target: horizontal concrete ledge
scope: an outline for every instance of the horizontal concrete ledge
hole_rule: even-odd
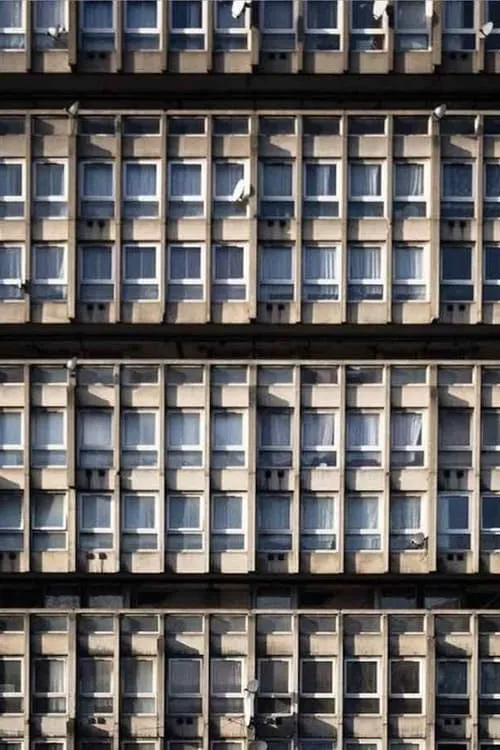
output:
[[[359,107],[365,109],[385,109],[392,103],[397,108],[419,108],[444,103],[459,108],[499,108],[500,76],[492,74],[392,74],[376,75],[345,73],[341,75],[299,74],[182,74],[176,73],[154,74],[94,74],[78,73],[52,74],[28,73],[0,74],[0,109],[32,107],[37,108],[56,108],[67,105],[68,98],[79,99],[81,108],[121,108],[142,107],[152,109],[171,108],[203,104],[209,109],[226,108],[230,97],[231,109],[253,106],[291,107],[299,109],[313,104],[325,108]]]
[[[351,358],[452,359],[500,359],[500,327],[493,325],[452,325],[448,324],[422,325],[370,325],[354,324],[332,325],[295,324],[162,324],[53,324],[26,323],[20,324],[0,325],[0,357],[17,359],[73,356],[119,358],[123,357],[164,358],[288,358],[347,359]]]

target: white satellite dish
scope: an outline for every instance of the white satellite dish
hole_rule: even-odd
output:
[[[244,11],[247,6],[247,0],[233,0],[231,11],[232,18],[235,19],[239,18]]]
[[[78,358],[74,357],[72,359],[68,360],[66,364],[66,368],[71,372],[72,372],[76,369],[77,363],[77,359]]]
[[[255,694],[257,691],[259,687],[259,680],[255,679],[251,679],[248,683],[246,689],[247,693]]]
[[[49,36],[55,40],[58,40],[60,37],[62,32],[62,28],[58,25],[56,27],[52,27],[48,28],[47,32],[48,36]]]
[[[490,21],[481,26],[481,27],[479,31],[480,36],[483,38],[488,37],[492,32],[494,28],[494,25],[492,21]]]
[[[79,102],[75,101],[68,107],[66,111],[70,116],[74,117],[78,114],[79,108]]]
[[[441,104],[434,109],[432,113],[433,117],[437,120],[439,120],[443,118],[447,111],[447,107],[445,104]]]
[[[372,15],[375,20],[379,20],[383,15],[386,12],[388,4],[388,0],[374,0],[372,10]]]
[[[236,184],[231,197],[232,202],[236,203],[240,203],[246,200],[249,196],[249,191],[246,182],[244,178],[242,178]]]

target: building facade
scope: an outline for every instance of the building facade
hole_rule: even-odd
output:
[[[500,317],[500,1],[488,0],[0,0],[0,750],[500,750]]]

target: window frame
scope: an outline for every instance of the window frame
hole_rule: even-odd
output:
[[[167,248],[167,302],[170,296],[168,287],[174,286],[187,287],[191,287],[202,286],[202,296],[198,298],[180,299],[175,301],[180,304],[192,302],[202,302],[206,294],[206,244],[203,242],[193,241],[195,242],[182,241],[178,242],[169,242]],[[179,249],[177,248],[185,249],[195,248],[199,251],[200,261],[200,278],[188,278],[176,279],[172,278],[172,249]]]
[[[22,47],[2,47],[1,50],[2,55],[6,52],[20,52],[25,51],[27,46],[26,31],[26,10],[31,10],[26,8],[26,4],[25,0],[21,0],[21,6],[22,12],[21,14],[22,26],[16,27],[0,27],[0,35],[23,36],[23,43]]]
[[[258,696],[263,697],[278,698],[276,697],[289,698],[292,692],[292,684],[291,682],[293,674],[292,669],[292,657],[289,657],[276,655],[276,656],[257,657],[256,661],[259,684]],[[284,662],[287,666],[288,688],[287,692],[280,692],[274,691],[268,692],[264,692],[261,686],[262,682],[261,674],[262,668],[262,664],[265,662]],[[282,713],[289,713],[287,712],[279,712]]]
[[[210,677],[212,674],[214,662],[238,662],[240,665],[241,673],[241,688],[239,692],[226,691],[222,692],[213,692],[211,678],[210,681],[210,686],[209,690],[210,694],[210,698],[242,698],[245,693],[244,685],[246,685],[246,658],[243,656],[238,656],[229,653],[225,655],[215,656],[211,656],[209,665],[210,671]],[[229,714],[234,712],[228,711]]]
[[[124,3],[123,24],[124,39],[128,35],[144,36],[153,35],[158,35],[158,49],[161,44],[162,31],[161,14],[161,5],[158,0],[154,0],[156,7],[156,27],[129,27],[127,24],[127,18],[126,5],[128,0]]]
[[[190,552],[200,552],[204,547],[204,525],[205,503],[205,498],[202,492],[190,491],[176,491],[167,493],[167,505],[165,515],[165,521],[167,536],[167,547],[168,545],[168,534],[198,534],[201,538],[201,544],[199,548],[193,549],[185,549],[177,551]],[[171,526],[171,519],[170,510],[171,506],[170,502],[172,498],[189,498],[197,498],[199,508],[198,517],[198,527],[175,527]]]
[[[343,666],[344,672],[344,698],[359,698],[363,699],[380,698],[381,690],[381,661],[380,657],[359,656],[345,657]],[[369,663],[374,663],[376,666],[376,691],[372,693],[368,693],[364,692],[360,693],[355,693],[347,692],[347,665],[350,663],[358,663],[356,662]]]
[[[300,492],[300,513],[299,528],[300,546],[302,553],[329,553],[337,551],[339,532],[338,526],[339,520],[339,496],[333,492],[316,492],[308,490]],[[305,502],[306,498],[315,498],[331,500],[333,509],[332,518],[332,526],[328,528],[309,527],[305,525]],[[320,547],[311,548],[302,546],[302,537],[318,537],[320,536],[332,536],[334,544],[331,549]]]
[[[121,714],[125,713],[123,707],[124,701],[128,699],[141,699],[152,700],[154,703],[154,710],[150,712],[140,712],[136,710],[132,715],[139,716],[151,716],[157,714],[158,692],[158,684],[157,673],[158,667],[157,658],[147,654],[135,653],[132,655],[127,655],[121,658],[130,663],[142,661],[152,664],[152,688],[151,692],[147,692],[137,691],[129,692],[129,683],[124,679],[125,675],[125,664],[120,665],[121,679],[120,704]]]
[[[157,203],[158,209],[157,214],[143,217],[130,216],[129,219],[133,221],[138,220],[142,218],[154,220],[160,218],[161,188],[162,177],[161,172],[161,161],[156,159],[138,158],[136,159],[128,158],[123,160],[122,165],[122,205],[125,215],[127,215],[127,204],[134,203]],[[155,196],[136,194],[138,195],[129,195],[126,190],[127,184],[127,174],[128,168],[135,166],[155,166]]]
[[[168,195],[167,199],[168,205],[168,213],[170,213],[170,203],[181,204],[202,203],[202,209],[201,214],[197,216],[185,216],[177,217],[177,220],[192,219],[199,220],[207,216],[207,197],[206,193],[207,175],[207,159],[190,157],[176,157],[168,160],[167,167],[167,189]],[[197,166],[200,168],[200,191],[199,195],[193,195],[172,196],[172,177],[173,167],[178,165]],[[171,2],[168,6],[171,7]],[[176,244],[183,244],[178,242]]]
[[[78,259],[77,265],[78,269],[78,297],[86,304],[90,304],[102,302],[112,302],[115,296],[116,280],[116,244],[105,241],[101,243],[81,242],[78,243],[77,253]],[[84,274],[84,267],[83,256],[86,249],[100,247],[110,251],[111,259],[111,276],[107,279],[86,278]],[[96,299],[82,300],[82,286],[112,286],[112,293],[109,298],[100,300]]]
[[[152,407],[128,407],[121,409],[120,418],[120,464],[123,465],[123,460],[124,453],[131,451],[136,451],[140,453],[156,453],[156,460],[154,465],[144,465],[134,466],[134,469],[147,468],[153,468],[159,466],[159,456],[160,452],[159,439],[159,410]],[[129,414],[149,414],[153,416],[154,420],[154,426],[155,444],[147,444],[129,445],[125,440],[125,427],[124,429],[125,417]]]
[[[394,301],[403,303],[412,302],[423,302],[428,300],[429,292],[429,253],[428,246],[424,243],[394,242],[392,246],[392,258],[391,291]],[[422,275],[420,279],[415,278],[401,277],[396,274],[396,269],[397,265],[395,259],[397,251],[404,252],[410,250],[419,250],[422,256]],[[424,291],[423,298],[407,298],[401,299],[399,295],[395,296],[394,291],[396,286],[422,287]]]
[[[203,658],[191,656],[187,657],[175,657],[167,656],[167,694],[168,698],[178,698],[183,699],[188,698],[200,698],[202,695],[203,667]],[[184,693],[177,693],[172,691],[171,676],[171,666],[173,662],[179,662],[182,664],[187,659],[198,664],[198,679],[199,683],[198,688],[198,692]]]
[[[2,407],[0,410],[0,417],[4,414],[15,414],[19,416],[20,432],[20,443],[0,443],[0,451],[8,453],[15,451],[16,452],[21,452],[23,458],[22,459],[20,464],[15,463],[13,464],[2,464],[2,468],[8,468],[9,466],[16,467],[24,465],[24,448],[25,440],[24,417],[24,409],[20,408],[15,408],[11,409]]]
[[[30,458],[33,454],[33,451],[45,451],[50,454],[54,452],[60,452],[65,454],[65,463],[49,464],[44,465],[43,468],[67,466],[68,458],[68,412],[66,407],[37,407],[36,413],[54,413],[62,415],[62,433],[63,441],[61,444],[49,443],[43,446],[35,445],[33,438],[33,431],[30,429]],[[35,415],[31,410],[30,419]]]
[[[355,159],[349,159],[347,164],[348,176],[348,205],[352,202],[361,203],[382,203],[382,215],[378,217],[376,216],[372,217],[368,216],[360,217],[356,217],[357,221],[366,218],[383,218],[387,216],[387,176],[388,168],[386,160],[365,158],[357,158]],[[357,196],[352,194],[352,181],[350,172],[351,166],[378,166],[380,169],[380,180],[381,190],[379,195],[363,195]],[[348,244],[366,244],[368,243],[351,242]],[[348,214],[351,212],[348,207]]]
[[[155,242],[137,241],[138,242],[128,241],[122,243],[122,273],[121,284],[124,301],[131,304],[157,303],[160,297],[160,287],[161,269],[160,267],[162,256],[159,243]],[[154,249],[155,261],[155,276],[150,278],[134,278],[126,276],[127,267],[126,258],[127,250],[131,248],[136,249],[144,248],[146,249],[150,248]],[[139,299],[129,298],[126,291],[127,286],[157,286],[157,292],[156,297],[148,298],[142,297]]]
[[[78,531],[79,545],[80,543],[80,536],[83,534],[102,535],[104,534],[111,535],[114,540],[115,536],[115,517],[113,503],[113,493],[108,491],[79,491],[77,499],[78,511]],[[87,527],[83,525],[84,515],[83,508],[85,497],[104,496],[110,499],[110,524],[108,527],[92,526]]]
[[[320,302],[339,302],[341,299],[341,288],[339,268],[340,248],[334,241],[329,244],[310,242],[304,242],[302,246],[302,286],[301,293],[303,302],[316,304]],[[333,279],[329,279],[315,275],[309,275],[310,267],[307,256],[310,250],[320,251],[325,250],[333,251],[334,259],[334,275]],[[336,287],[336,295],[333,297],[323,298],[320,293],[322,287]],[[311,296],[311,291],[307,291],[307,287],[319,287],[319,296]]]
[[[55,715],[59,716],[67,712],[68,694],[68,658],[58,654],[49,654],[45,655],[38,655],[31,660],[32,692],[32,701],[38,698],[59,699],[63,699],[65,704],[65,711],[34,711],[35,714],[42,714]],[[41,663],[45,663],[55,661],[63,664],[63,692],[43,692],[36,690],[36,664]]]
[[[391,407],[390,412],[390,443],[391,461],[393,452],[408,453],[421,453],[422,457],[422,465],[414,464],[417,469],[425,466],[427,457],[426,451],[427,439],[427,410],[412,406],[404,408],[398,406],[397,408]],[[420,416],[420,428],[421,432],[420,443],[414,446],[408,445],[398,445],[393,443],[394,432],[391,419],[397,415],[407,416],[409,417],[417,415]],[[404,464],[404,468],[409,468],[411,464]]]
[[[201,455],[201,463],[196,466],[186,466],[178,467],[177,470],[184,469],[189,469],[203,468],[205,461],[206,447],[203,437],[205,433],[206,416],[203,408],[189,407],[173,407],[167,410],[165,416],[167,423],[165,442],[165,446],[167,457],[167,465],[168,463],[168,455],[171,451],[187,453],[192,452],[199,452]],[[198,416],[199,440],[198,444],[182,444],[182,446],[174,446],[170,444],[168,422],[169,418],[172,418],[172,411],[180,415],[187,415],[194,414]]]
[[[26,175],[27,169],[26,160],[21,158],[1,157],[0,160],[0,165],[13,166],[21,166],[21,195],[5,195],[0,192],[0,204],[18,203],[22,203],[23,207],[22,214],[18,216],[3,216],[1,220],[24,220],[26,215],[26,200],[27,196]],[[9,50],[1,49],[2,54]],[[5,33],[1,28],[0,33]],[[23,29],[23,34],[25,33]]]
[[[114,161],[109,159],[83,159],[78,161],[78,182],[79,188],[78,193],[79,215],[84,216],[82,209],[84,203],[98,204],[99,203],[113,203],[113,214],[107,220],[111,220],[115,214],[116,210],[116,171]],[[85,177],[85,170],[88,166],[92,166],[97,164],[111,167],[112,185],[112,196],[98,195],[89,195],[84,193]],[[97,218],[89,217],[89,220],[106,220],[107,217]]]
[[[217,186],[216,173],[217,165],[224,165],[235,164],[243,167],[243,175],[241,179],[244,181],[248,193],[250,189],[250,160],[243,157],[226,157],[222,158],[213,158],[211,166],[211,175],[213,188],[211,197],[212,205],[212,211],[215,211],[215,204],[219,203],[231,205],[242,206],[245,212],[241,214],[236,214],[226,217],[231,219],[238,218],[248,218],[248,200],[239,203],[232,200],[232,195],[219,195],[216,191]]]
[[[224,303],[231,302],[243,302],[247,300],[248,296],[248,283],[249,279],[248,262],[249,254],[247,242],[218,241],[212,243],[211,247],[212,251],[212,276],[211,285],[213,290],[215,286],[219,286],[223,288],[240,287],[244,287],[244,297],[241,299],[228,298],[223,300]],[[218,249],[225,247],[236,247],[242,250],[243,256],[243,275],[239,278],[218,278],[216,275],[216,254]]]
[[[429,162],[425,160],[420,160],[417,158],[409,158],[403,159],[399,158],[394,160],[392,164],[393,174],[393,197],[392,195],[393,210],[394,212],[394,205],[399,202],[410,203],[424,203],[424,213],[422,217],[414,217],[417,218],[427,218],[429,213],[428,209],[430,197],[429,166]],[[397,181],[396,178],[396,168],[399,166],[421,166],[423,170],[423,191],[421,195],[396,194],[396,188]],[[411,217],[402,217],[406,219]]]
[[[218,406],[210,410],[210,424],[211,428],[210,441],[210,461],[212,464],[212,458],[214,453],[243,453],[245,462],[241,465],[237,464],[233,464],[223,467],[224,471],[232,469],[243,469],[247,466],[249,445],[248,434],[248,409],[236,407],[226,407]],[[231,414],[239,416],[241,420],[242,443],[240,445],[234,444],[226,445],[223,447],[216,446],[215,433],[215,419],[217,415],[231,415]]]
[[[247,532],[248,524],[247,503],[245,503],[245,493],[237,491],[231,492],[215,491],[210,494],[210,546],[214,546],[212,540],[214,536],[232,537],[230,536],[243,536],[243,548],[236,548],[226,549],[220,554],[233,553],[239,553],[244,552],[247,548]],[[220,528],[215,528],[215,523],[214,514],[215,504],[214,499],[219,498],[226,498],[229,497],[236,497],[240,500],[241,506],[241,528],[232,527]]]
[[[333,656],[308,656],[306,657],[301,657],[299,665],[299,693],[301,697],[323,699],[336,697],[337,659]],[[304,666],[304,662],[325,663],[330,663],[332,680],[332,687],[330,691],[320,692],[316,691],[310,692],[305,690],[303,682],[304,676],[303,668]]]
[[[436,527],[438,552],[464,552],[464,548],[449,544],[450,540],[449,537],[456,537],[469,536],[469,545],[466,549],[470,549],[472,529],[471,510],[471,493],[467,491],[439,491],[437,499],[437,529]],[[442,523],[444,516],[441,506],[441,503],[445,498],[449,504],[449,498],[457,497],[458,496],[467,498],[467,506],[468,526],[459,528],[451,528],[449,524],[449,505],[447,507],[447,517],[446,524]],[[440,537],[447,537],[447,547],[440,545]]]
[[[298,250],[293,243],[284,241],[278,244],[270,242],[260,242],[257,251],[257,264],[258,286],[257,295],[260,301],[272,304],[274,302],[293,302],[296,293],[295,274],[295,254]],[[290,277],[286,279],[277,279],[272,277],[263,278],[263,265],[261,257],[262,252],[271,250],[285,250],[290,253]],[[275,298],[272,292],[272,287],[292,287],[291,294],[288,292],[277,292],[278,296]],[[271,287],[267,296],[263,296],[263,287]]]
[[[342,185],[339,176],[341,177],[341,161],[337,159],[320,157],[316,158],[308,157],[303,159],[302,168],[302,175],[304,190],[302,196],[303,210],[307,217],[307,206],[312,204],[331,203],[336,205],[336,212],[324,217],[309,217],[314,221],[322,218],[331,219],[337,219],[341,216],[342,196]],[[305,189],[307,184],[306,172],[309,166],[331,166],[335,167],[335,193],[331,195],[315,195],[306,193]]]
[[[453,203],[474,203],[474,192],[475,174],[476,166],[474,160],[470,159],[443,159],[441,162],[441,187],[440,202]],[[445,183],[444,176],[445,167],[450,165],[463,166],[470,166],[471,170],[470,191],[470,195],[466,196],[457,196],[453,195],[447,196],[444,192]]]
[[[45,217],[40,217],[41,219],[54,220],[67,220],[68,216],[69,182],[69,168],[68,159],[61,157],[46,157],[33,160],[32,164],[33,176],[32,192],[33,206],[37,217],[37,205],[41,203],[66,203],[66,211],[57,217],[52,215]],[[48,165],[63,166],[63,193],[60,195],[49,195],[39,196],[36,191],[37,175],[38,167]]]
[[[422,700],[426,692],[426,683],[425,685],[426,672],[423,659],[420,657],[403,655],[405,656],[395,656],[389,659],[388,671],[389,673],[389,689],[388,691],[390,699],[418,699]],[[392,680],[391,667],[395,662],[412,663],[416,663],[418,666],[418,674],[419,690],[415,693],[394,693],[392,687]]]
[[[470,697],[470,660],[466,658],[459,658],[445,657],[436,659],[436,696],[439,698],[453,699],[458,700]],[[467,689],[465,693],[451,692],[453,693],[441,692],[438,689],[438,681],[437,674],[439,666],[443,662],[459,662],[466,665],[466,675]],[[424,680],[425,678],[425,669],[424,671]]]
[[[109,692],[90,692],[82,691],[80,680],[78,683],[78,696],[86,698],[103,698],[112,700],[113,702],[115,697],[114,682],[114,656],[97,655],[92,656],[80,656],[78,659],[78,672],[81,673],[81,666],[83,662],[88,663],[99,661],[103,661],[111,664],[110,675],[110,688]]]
[[[159,522],[159,509],[158,494],[156,491],[142,490],[127,490],[121,492],[120,503],[121,508],[120,517],[121,536],[127,535],[140,537],[141,535],[150,536],[156,536],[157,545],[155,546],[158,550],[158,538],[160,525]],[[137,527],[129,528],[125,526],[125,520],[126,516],[124,508],[127,498],[133,497],[135,498],[144,496],[153,498],[154,514],[154,523],[153,527]],[[151,548],[146,548],[136,551],[152,551]]]
[[[0,691],[0,698],[19,698],[24,705],[25,695],[24,663],[25,656],[18,656],[2,655],[0,658],[0,664],[6,662],[18,662],[20,665],[20,692],[6,691]],[[21,713],[23,712],[10,712],[6,711],[4,715],[9,715],[13,713]]]
[[[314,408],[309,406],[302,408],[300,415],[300,462],[304,468],[308,468],[314,470],[315,468],[328,469],[332,469],[337,467],[338,461],[339,418],[339,411],[335,409],[330,409],[327,407]],[[304,416],[320,417],[323,416],[331,416],[333,421],[333,445],[307,444],[304,437]],[[303,454],[305,453],[330,454],[333,459],[333,463],[325,465],[322,464],[318,465],[303,462]]]
[[[485,698],[491,700],[500,700],[500,691],[497,693],[483,693],[481,687],[482,680],[481,677],[482,667],[484,663],[500,663],[500,657],[490,657],[486,658],[479,658],[479,686],[479,697],[483,699]]]
[[[297,198],[296,189],[296,163],[294,159],[290,158],[284,158],[280,160],[276,158],[270,158],[266,159],[259,159],[258,168],[258,215],[260,220],[289,220],[295,217],[296,213]],[[265,181],[264,176],[265,167],[271,166],[286,166],[290,167],[291,182],[289,195],[268,195],[264,190]],[[292,210],[291,214],[281,217],[277,215],[273,216],[264,216],[262,209],[263,203],[275,204],[282,203],[292,203]]]

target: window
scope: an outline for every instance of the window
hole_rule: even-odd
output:
[[[167,369],[167,385],[176,387],[183,385],[202,385],[204,381],[204,370],[203,366],[189,366],[185,367],[181,366],[169,366]]]
[[[463,409],[449,409],[443,408],[439,410],[439,450],[457,452],[461,453],[466,452],[470,452],[471,446],[471,414],[469,410]]]
[[[202,663],[201,659],[185,658],[170,658],[167,663],[168,683],[168,697],[167,706],[171,713],[182,713],[182,707],[201,704],[201,679]],[[200,699],[194,704],[189,699],[193,698]],[[176,698],[175,702],[172,698]]]
[[[169,16],[170,25],[169,46],[174,51],[197,50],[203,50],[205,43],[205,31],[206,21],[204,17],[204,3],[200,0],[171,0],[169,6],[170,18]]]
[[[361,550],[370,551],[376,551],[381,549],[381,522],[379,506],[379,497],[371,495],[350,495],[346,497],[345,520],[345,549],[349,552],[356,552]]]
[[[291,665],[289,659],[262,658],[258,659],[259,687],[258,692],[259,696],[268,696],[275,697],[281,695],[288,696],[290,692],[290,669]]]
[[[114,184],[113,163],[104,161],[81,162],[80,169],[80,212],[82,217],[88,219],[105,219],[112,218],[115,210],[114,199]],[[84,0],[84,5],[90,5],[94,3],[98,6],[103,0]]]
[[[123,299],[128,302],[157,300],[159,296],[159,286],[157,262],[157,247],[153,245],[125,245],[123,249]]]
[[[281,552],[291,550],[292,546],[291,505],[291,499],[289,495],[283,494],[266,495],[260,494],[257,498],[257,519],[258,551],[263,552]]]
[[[248,34],[246,26],[246,16],[245,12],[240,13],[236,18],[233,17],[232,10],[232,0],[216,0],[215,9],[215,50],[219,52],[242,50],[248,49]],[[216,127],[213,131],[217,133]]]
[[[218,244],[213,246],[213,268],[212,297],[215,302],[240,301],[245,300],[247,295],[245,274],[245,249],[243,245],[225,244]]]
[[[67,293],[66,268],[66,247],[58,245],[35,245],[32,249],[32,279],[30,287],[32,296],[38,302],[65,300]]]
[[[34,216],[39,219],[52,218],[63,218],[67,216],[68,209],[67,184],[67,171],[65,162],[47,161],[36,161],[33,166],[34,170],[33,180],[34,179]]]
[[[36,492],[31,495],[30,503],[31,507],[31,545],[33,551],[38,552],[66,549],[67,542],[66,533],[66,497],[63,493]]]
[[[211,533],[211,552],[226,552],[243,550],[245,547],[245,535],[243,513],[243,498],[238,495],[226,495],[218,494],[211,497],[211,514],[212,518]]]
[[[123,206],[124,218],[134,219],[141,218],[155,218],[159,216],[159,167],[155,162],[141,161],[125,161],[123,169]]]
[[[339,213],[338,191],[337,184],[337,163],[318,162],[306,161],[304,164],[304,202],[303,213],[305,218],[325,218],[338,217]]]
[[[200,412],[176,410],[172,409],[167,411],[167,466],[172,469],[201,467],[203,463],[203,454],[201,437],[202,433],[202,417]]]
[[[122,494],[122,550],[126,552],[135,552],[157,550],[158,546],[157,503],[157,495],[146,493],[139,494]]]
[[[66,30],[68,26],[66,15],[66,4],[65,0],[46,0],[41,3],[33,3],[33,8],[34,16],[33,23],[35,34],[35,44],[36,48],[46,50],[67,48],[67,37]],[[55,29],[60,33],[56,37],[49,35],[50,29]]]
[[[20,552],[23,548],[23,497],[21,492],[11,491],[2,491],[0,494],[0,551],[5,552]]]
[[[460,698],[467,697],[469,692],[468,681],[468,664],[466,660],[452,659],[438,659],[436,662],[436,689],[437,695],[441,698]]]
[[[382,274],[382,247],[374,247],[350,245],[348,248],[348,301],[379,300],[383,299],[384,293],[384,284]]]
[[[21,218],[24,216],[25,187],[24,170],[24,163],[10,160],[0,159],[0,219]],[[2,37],[2,29],[0,26],[0,44]],[[2,9],[0,5],[0,24],[1,22]]]
[[[486,302],[495,302],[500,301],[500,246],[496,245],[484,244],[483,273],[483,300]]]
[[[156,466],[158,462],[157,437],[157,414],[153,412],[130,410],[122,413],[122,447],[121,458],[122,466],[128,468],[151,467]]]
[[[261,409],[258,415],[258,429],[259,441],[258,464],[260,468],[271,467],[290,467],[292,463],[291,411],[284,409],[280,410],[266,409]]]
[[[320,412],[316,410],[303,410],[301,418],[301,462],[303,467],[324,467],[336,465],[335,436],[335,412]]]
[[[349,164],[349,218],[353,219],[367,217],[382,217],[384,214],[384,205],[382,187],[382,164],[371,162],[360,162],[351,161]]]
[[[204,163],[184,160],[185,161],[169,161],[169,215],[172,219],[201,217],[205,214]]]
[[[78,680],[79,698],[78,705],[80,710],[84,715],[101,714],[111,714],[113,710],[113,697],[114,693],[113,682],[113,663],[111,658],[80,658],[78,664]]]
[[[339,284],[337,264],[337,248],[331,246],[303,245],[303,285],[302,294],[305,301],[333,301],[339,299]]]
[[[462,551],[470,549],[471,537],[469,523],[469,495],[461,493],[443,493],[439,495],[438,504],[438,550],[446,552],[451,551]]]
[[[447,52],[466,51],[471,51],[475,49],[476,36],[474,18],[474,0],[454,0],[454,2],[445,2],[443,8],[444,14],[443,25],[443,41],[442,39],[443,50]]]
[[[225,410],[220,410],[212,412],[212,445],[211,464],[212,468],[244,467],[246,461],[245,454],[245,450],[246,440],[244,436],[244,418],[243,414],[237,412]]]
[[[500,37],[498,33],[500,25],[500,5],[498,0],[487,0],[486,7],[486,18],[485,20],[493,22],[494,26],[492,33],[486,38],[486,51],[497,50],[500,48]]]
[[[369,385],[373,385],[382,384],[384,381],[384,372],[382,367],[358,366],[351,365],[346,367],[346,382],[348,386]]]
[[[198,495],[172,494],[167,496],[167,547],[170,552],[192,551],[201,550],[203,545],[201,506],[201,499]]]
[[[340,49],[340,39],[338,13],[338,5],[337,0],[331,0],[331,2],[324,2],[324,0],[306,0],[304,17],[305,27],[305,35],[304,39],[305,45],[305,49],[309,51],[331,51]]]
[[[108,52],[113,51],[115,44],[115,36],[116,20],[113,13],[113,0],[82,0],[79,9],[80,13],[81,43],[82,48],[88,52],[97,51],[103,51]]]
[[[487,409],[483,409],[481,414],[482,418],[482,460],[485,465],[500,465],[500,412],[497,410]]]
[[[379,663],[378,659],[360,658],[346,658],[344,662],[344,710],[347,714],[360,713],[379,713]]]
[[[168,136],[191,136],[202,135],[206,133],[206,118],[202,116],[170,116],[168,119]]]
[[[124,18],[125,36],[125,48],[132,51],[141,50],[155,50],[159,49],[160,36],[160,24],[158,3],[157,0],[127,0],[125,6]]]
[[[58,658],[38,658],[33,660],[33,697],[32,708],[34,713],[43,714],[58,714],[66,712],[66,663],[64,659]]]
[[[113,461],[113,452],[111,448],[113,443],[112,432],[112,411],[102,410],[81,410],[78,415],[78,429],[79,449],[78,464],[79,468],[111,468]]]
[[[200,245],[170,245],[168,254],[169,268],[168,297],[169,301],[187,301],[202,300],[204,295],[203,280],[202,257],[202,249]]]
[[[78,130],[78,135],[83,136],[95,135],[104,136],[111,136],[115,135],[116,127],[116,122],[114,117],[107,116],[99,117],[89,117],[80,115],[77,122]]]
[[[425,50],[429,48],[429,30],[431,18],[427,14],[427,7],[426,0],[396,0],[395,7],[395,48],[396,52],[402,52],[418,50]]]
[[[457,245],[452,246],[444,244],[441,248],[441,275],[440,294],[442,301],[465,302],[473,301],[474,291],[472,272],[472,247]]]
[[[259,366],[257,376],[258,387],[269,386],[292,385],[294,382],[294,372],[293,367],[265,366]]]
[[[24,443],[23,434],[23,412],[19,412],[2,410],[0,413],[0,464],[2,467],[19,466],[23,465],[23,447]]]
[[[321,658],[313,659],[301,659],[300,666],[300,692],[302,696],[317,697],[321,698],[334,695],[334,673],[335,667],[333,659]]]
[[[226,703],[226,709],[228,713],[237,713],[243,709],[243,682],[244,664],[243,659],[212,658],[210,662],[210,697],[235,697],[241,699],[237,701]],[[215,713],[224,713],[224,702],[214,701],[211,706]]]
[[[79,294],[81,302],[107,302],[113,300],[114,294],[113,247],[105,245],[84,245],[79,247]]]
[[[121,662],[122,674],[122,711],[126,714],[154,714],[156,709],[155,662],[151,659],[139,658],[124,658]]]
[[[18,714],[23,712],[23,663],[22,659],[16,658],[0,657],[0,711],[5,714],[14,713]]]
[[[380,424],[380,414],[371,412],[363,412],[350,409],[347,413],[347,465],[351,467],[374,466],[381,466]]]
[[[122,119],[122,135],[131,137],[138,136],[142,137],[147,136],[159,136],[161,133],[161,121],[159,117],[127,117],[127,116]],[[149,2],[155,2],[155,0],[145,0],[145,5]],[[129,0],[129,2],[140,2],[140,0]]]
[[[294,276],[292,262],[292,255],[293,251],[291,246],[264,245],[259,247],[259,290],[258,292],[260,301],[289,301],[293,299],[294,291]]]
[[[333,496],[314,494],[301,494],[301,503],[300,540],[301,549],[306,552],[327,551],[336,551],[336,502]]]
[[[291,162],[260,162],[260,189],[259,212],[261,219],[285,219],[294,217],[294,193],[293,166]],[[267,0],[266,5],[277,5],[283,0]]]
[[[214,136],[237,135],[247,135],[249,131],[249,121],[248,117],[229,116],[225,117],[214,116],[212,121],[213,127],[213,132]],[[228,0],[217,0],[223,3],[228,2]]]
[[[480,661],[480,697],[485,698],[498,699],[500,696],[500,661],[492,659],[485,659]]]
[[[394,167],[394,182],[393,219],[401,219],[417,217],[425,217],[427,212],[427,206],[425,196],[426,191],[425,176],[425,165],[421,163],[399,162],[395,162]],[[406,2],[412,3],[415,0],[406,0]]]
[[[442,165],[441,212],[441,218],[471,218],[474,214],[473,191],[473,164],[456,162],[443,162]]]
[[[121,371],[121,384],[132,388],[139,385],[154,385],[158,384],[159,372],[159,368],[156,366],[122,366]]]
[[[426,540],[422,530],[423,529],[422,514],[422,499],[418,496],[392,495],[390,501],[390,547],[392,552],[398,552],[408,550],[422,550],[426,544]]]
[[[405,411],[398,411],[394,410],[391,414],[391,466],[395,467],[406,466],[424,466],[424,450],[423,417],[422,413]]]
[[[34,467],[55,466],[66,466],[65,414],[61,411],[52,411],[41,409],[33,409],[31,416],[31,460]]]
[[[485,552],[500,549],[500,495],[489,493],[481,495],[481,549]]]
[[[393,131],[395,136],[420,135],[427,135],[429,130],[429,117],[412,115],[413,116],[394,116],[393,121]]]
[[[112,512],[113,503],[112,495],[108,494],[86,493],[80,493],[79,498],[79,545],[81,550],[105,550],[113,548],[113,535]]]
[[[260,9],[261,48],[263,51],[276,52],[288,51],[294,49],[295,40],[293,0],[264,0]]]
[[[213,218],[243,217],[247,216],[248,210],[248,202],[247,197],[249,193],[248,179],[246,174],[247,170],[247,163],[239,161],[223,161],[219,160],[214,162],[213,184]],[[245,186],[243,196],[236,200],[232,197],[236,187],[242,181]]]
[[[393,265],[392,294],[393,300],[398,302],[413,301],[421,301],[427,299],[427,289],[425,268],[424,264],[425,260],[425,251],[422,246],[404,245],[399,244],[394,246],[393,253]]]
[[[212,366],[211,371],[211,385],[216,388],[224,386],[243,385],[247,383],[248,374],[246,366]]]
[[[485,218],[496,218],[500,217],[500,192],[498,184],[500,177],[500,163],[496,162],[487,162],[484,166],[484,178],[485,182],[484,189],[484,214]]]
[[[422,697],[424,693],[423,684],[423,678],[422,661],[415,659],[391,659],[389,667],[390,673],[390,696],[389,704],[391,712],[395,713],[412,714],[421,714],[423,711],[423,704]]]
[[[382,17],[375,19],[373,13],[373,0],[352,0],[351,7],[351,23],[350,46],[353,52],[365,52],[383,50],[385,46],[385,34],[382,28]]]
[[[22,299],[24,292],[22,287],[23,283],[22,256],[22,246],[18,245],[4,244],[0,244],[0,300],[11,300]]]
[[[303,116],[302,120],[303,124],[303,134],[305,139],[305,143],[310,142],[308,143],[314,144],[315,140],[314,139],[319,136],[326,136],[339,135],[340,131],[340,118],[337,116]],[[323,0],[316,0],[320,3],[323,4]],[[330,5],[330,7],[333,6],[333,1]],[[309,4],[312,0],[308,0]]]
[[[25,46],[24,14],[24,5],[23,0],[3,0],[0,4],[0,50],[23,50]]]

